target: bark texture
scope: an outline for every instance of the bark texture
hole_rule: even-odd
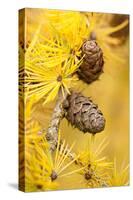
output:
[[[57,145],[58,139],[58,134],[60,123],[62,119],[64,116],[64,109],[62,105],[63,105],[63,103],[67,96],[67,92],[66,91],[63,97],[63,95],[61,90],[60,89],[57,101],[54,109],[50,123],[48,129],[46,133],[46,138],[50,145],[50,150],[53,151],[54,151]]]

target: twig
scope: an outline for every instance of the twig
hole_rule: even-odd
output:
[[[60,123],[64,116],[65,112],[63,107],[63,103],[65,99],[66,99],[68,94],[66,93],[68,92],[64,91],[64,95],[63,96],[61,89],[59,92],[57,101],[54,109],[50,123],[48,129],[46,133],[46,138],[50,145],[50,150],[53,151],[54,151],[57,145],[58,139],[58,134]]]

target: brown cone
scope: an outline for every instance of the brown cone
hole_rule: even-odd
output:
[[[84,42],[82,46],[82,55],[84,55],[83,62],[80,67],[77,73],[78,73],[79,78],[85,82],[89,84],[94,81],[97,80],[103,71],[104,60],[103,59],[103,53],[101,49],[98,45],[96,41],[94,40],[89,40],[85,42]]]
[[[103,131],[105,126],[105,120],[102,113],[101,112],[98,108],[96,104],[93,103],[90,99],[90,98],[84,96],[80,93],[72,92],[72,94],[68,96],[67,100],[68,102],[66,109],[66,117],[67,119],[72,125],[73,126],[77,128],[81,131],[85,133],[88,132],[94,134]]]

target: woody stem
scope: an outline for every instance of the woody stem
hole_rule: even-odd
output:
[[[58,97],[52,116],[49,126],[46,133],[46,138],[50,145],[50,150],[53,151],[54,151],[57,145],[58,139],[58,134],[60,123],[64,116],[65,112],[63,108],[63,103],[65,99],[66,99],[68,94],[66,93],[68,92],[64,91],[64,95],[63,95],[61,90],[59,90]]]

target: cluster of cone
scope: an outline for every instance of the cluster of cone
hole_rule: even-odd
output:
[[[94,134],[95,134],[104,130],[105,124],[105,120],[101,111],[99,110],[97,105],[93,103],[91,99],[82,95],[83,94],[79,93],[73,91],[72,90],[71,95],[68,96],[64,107],[66,111],[66,118],[71,124],[73,126],[77,128],[81,131],[85,133],[88,132]],[[103,72],[104,59],[103,58],[103,53],[101,49],[95,40],[88,40],[83,43],[81,50],[82,50],[83,61],[77,73],[80,79],[86,83],[89,84],[98,79],[99,77]]]

